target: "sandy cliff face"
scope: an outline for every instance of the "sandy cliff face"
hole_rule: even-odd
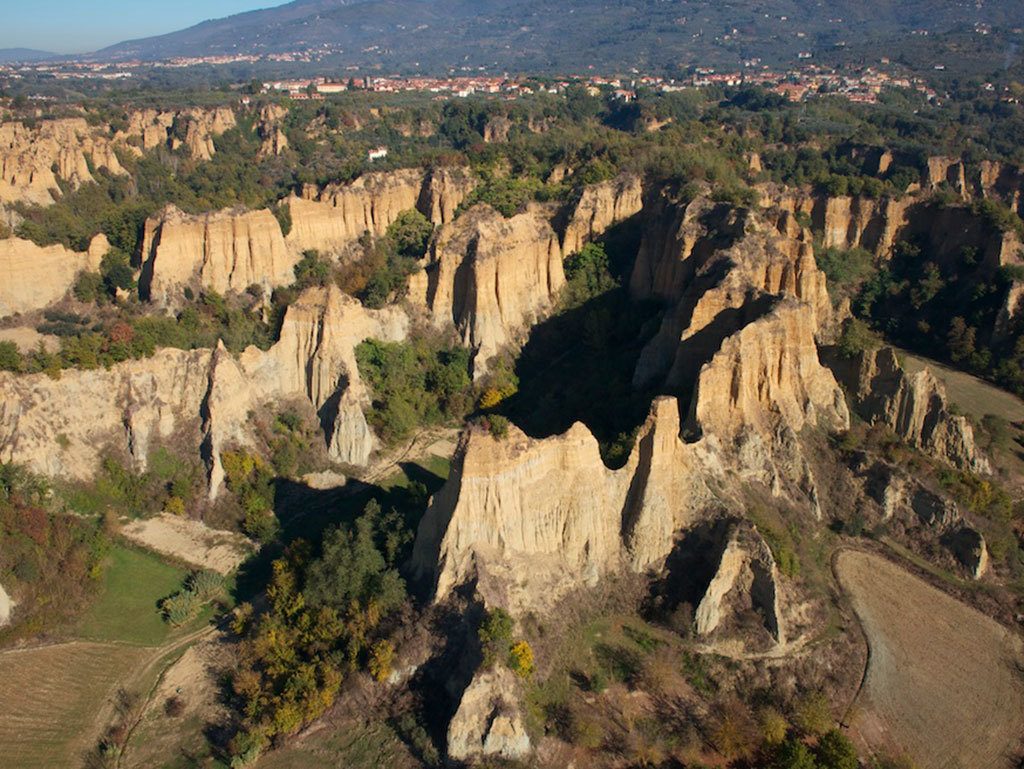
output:
[[[277,286],[290,284],[294,279],[294,267],[300,258],[287,247],[278,222],[270,211],[224,211],[192,216],[171,206],[146,222],[142,250],[143,263],[140,290],[141,295],[161,305],[174,305],[183,286],[198,285],[224,293],[228,291],[241,292],[254,283],[268,291]]]
[[[465,434],[448,482],[434,498],[419,529],[414,554],[415,569],[435,580],[437,598],[443,598],[458,585],[473,579],[486,601],[518,608],[554,600],[568,587],[590,583],[614,570],[658,568],[672,550],[679,532],[726,511],[739,485],[749,480],[766,483],[775,494],[799,493],[816,508],[817,488],[797,437],[806,426],[840,431],[850,420],[843,395],[831,372],[819,363],[815,336],[831,311],[823,276],[814,265],[807,237],[786,213],[773,223],[750,212],[728,212],[706,202],[675,207],[646,234],[647,255],[634,274],[633,286],[642,296],[658,296],[678,302],[668,313],[666,355],[659,372],[689,399],[657,398],[624,467],[612,471],[603,464],[596,439],[582,424],[547,439],[531,439],[513,427],[504,441],[474,429]],[[451,278],[428,286],[436,302],[446,286],[457,296],[459,262],[446,268]],[[441,306],[465,306],[444,296]],[[474,252],[461,243],[458,252]]]
[[[308,187],[301,196],[293,196],[286,201],[291,211],[292,227],[287,239],[290,246],[297,250],[316,249],[326,252],[339,250],[354,242],[366,232],[376,236],[383,235],[388,227],[402,212],[416,207],[424,185],[424,173],[417,169],[404,169],[398,171],[367,174],[348,184],[331,185],[320,191]]]
[[[935,457],[961,468],[983,473],[991,472],[989,463],[975,443],[973,429],[966,417],[954,414],[950,411],[944,387],[926,368],[912,375],[905,372],[892,348],[886,347],[875,351],[863,353],[859,358],[842,367],[843,378],[852,396],[854,407],[865,420],[886,424],[904,441]]]
[[[610,227],[639,213],[643,206],[643,191],[640,177],[630,175],[585,187],[566,225],[562,240],[562,252],[567,255],[580,251],[585,243],[601,235]]]
[[[104,168],[114,174],[123,174],[124,170],[117,158],[111,138],[101,129],[89,125],[84,118],[69,118],[57,120],[43,121],[35,128],[27,128],[23,123],[13,122],[0,124],[0,203],[26,202],[41,205],[49,205],[60,195],[58,180],[74,188],[93,180],[90,162],[93,168]]]
[[[39,309],[61,299],[73,285],[79,272],[83,270],[96,270],[109,246],[104,236],[97,236],[88,252],[82,253],[73,252],[60,245],[41,247],[30,241],[15,238],[0,240],[0,317]]]
[[[708,496],[701,479],[686,472],[697,456],[678,439],[678,403],[673,399],[658,400],[624,468],[609,471],[602,462],[596,438],[580,423],[564,434],[543,440],[531,439],[514,427],[506,440],[497,440],[484,431],[470,430],[463,438],[448,482],[432,501],[418,532],[413,559],[419,573],[434,577],[439,600],[472,575],[493,570],[511,580],[499,603],[521,604],[544,595],[550,601],[572,584],[591,583],[628,563],[639,569],[666,555],[671,546],[671,533],[694,517],[694,512]]]
[[[18,462],[46,475],[85,480],[94,475],[101,453],[108,448],[129,453],[141,469],[155,441],[171,439],[202,447],[209,474],[210,496],[216,496],[224,479],[219,453],[231,445],[253,446],[249,413],[285,399],[306,398],[317,411],[332,458],[354,464],[364,462],[375,444],[360,408],[366,396],[354,360],[354,346],[367,337],[397,340],[406,335],[407,321],[398,310],[370,312],[335,288],[308,290],[287,313],[280,341],[266,352],[251,347],[236,359],[224,349],[187,351],[165,349],[149,359],[125,362],[107,370],[67,370],[58,381],[43,375],[0,375],[0,460]],[[61,448],[55,448],[55,436],[63,436]]]
[[[633,382],[640,387],[662,379],[673,390],[688,387],[702,366],[719,349],[725,337],[769,312],[778,297],[794,297],[805,308],[802,322],[813,336],[828,330],[833,314],[827,292],[825,277],[816,267],[810,235],[799,227],[790,212],[780,210],[771,215],[726,208],[702,199],[680,206],[665,202],[647,229],[631,278],[630,291],[639,299],[657,298],[670,305],[659,330],[641,354]]]
[[[476,372],[481,373],[488,358],[516,339],[518,334],[550,309],[565,281],[558,237],[550,223],[550,211],[535,205],[526,212],[507,219],[487,205],[478,205],[438,231],[423,271],[410,280],[410,301],[426,308],[437,326],[455,325],[465,344],[476,352]]]
[[[366,463],[377,444],[362,411],[369,402],[369,395],[359,376],[354,349],[362,341],[370,338],[393,342],[403,340],[408,334],[408,318],[394,307],[377,311],[367,310],[358,302],[332,286],[307,290],[288,310],[278,342],[266,354],[250,348],[241,356],[240,363],[246,375],[266,398],[274,398],[289,393],[300,393],[310,401],[320,420],[330,456],[336,461],[359,466]]]
[[[195,159],[210,160],[215,153],[214,138],[233,128],[237,123],[235,113],[229,107],[210,109],[192,109],[177,111],[138,110],[129,114],[127,128],[115,137],[138,151],[146,151],[162,147],[175,150],[184,145]]]

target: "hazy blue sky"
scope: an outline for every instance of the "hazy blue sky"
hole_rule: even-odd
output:
[[[64,53],[76,53],[92,51],[123,40],[154,35],[177,30],[207,19],[220,17],[243,11],[283,4],[286,0],[0,0],[0,48],[26,47]]]

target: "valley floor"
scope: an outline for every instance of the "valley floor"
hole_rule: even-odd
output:
[[[1021,641],[996,622],[919,579],[883,557],[849,549],[836,558],[836,575],[849,595],[866,634],[870,651],[866,677],[855,708],[851,728],[868,746],[881,752],[905,751],[922,765],[936,769],[991,769],[1006,765],[1019,748],[1021,715],[1024,711],[1024,679],[1020,673],[1024,658]]]

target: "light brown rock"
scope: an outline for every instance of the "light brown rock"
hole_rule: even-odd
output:
[[[371,312],[333,288],[308,290],[287,313],[280,341],[266,352],[251,347],[236,359],[224,349],[185,351],[165,348],[149,359],[127,361],[108,370],[65,370],[58,381],[41,374],[22,376],[0,373],[0,461],[15,461],[45,475],[85,481],[94,475],[102,452],[109,449],[130,455],[139,469],[145,468],[148,454],[157,442],[170,440],[204,446],[211,498],[217,495],[224,480],[219,454],[230,446],[257,447],[249,413],[295,398],[306,398],[318,412],[329,451],[337,460],[359,465],[374,445],[360,407],[365,396],[354,361],[354,346],[366,336],[397,340],[406,334],[407,321],[399,310]]]
[[[88,253],[73,252],[61,245],[41,247],[30,241],[12,238],[0,240],[0,317],[41,309],[63,298],[73,285],[79,272],[83,270],[96,270],[105,251],[99,241]]]
[[[878,350],[865,352],[843,373],[848,389],[853,395],[854,407],[864,419],[885,424],[905,441],[929,454],[959,467],[981,473],[991,472],[990,464],[975,444],[973,429],[966,417],[950,412],[944,386],[926,369],[910,375],[904,371],[892,348],[885,347]]]
[[[294,267],[300,257],[286,246],[279,223],[270,211],[224,211],[192,216],[171,206],[146,221],[142,248],[143,264],[139,293],[144,297],[163,306],[175,306],[184,287],[194,285],[224,293],[231,291],[241,292],[253,284],[261,286],[267,294],[274,288],[294,282]]]
[[[601,235],[610,227],[626,220],[640,212],[643,206],[643,191],[640,178],[632,174],[616,179],[585,187],[569,218],[562,240],[562,252],[567,255],[578,252],[585,243]]]
[[[487,205],[478,205],[438,231],[424,269],[410,280],[409,301],[426,309],[438,327],[454,326],[467,346],[476,353],[475,370],[478,375],[485,370],[487,360],[505,346],[515,341],[524,330],[550,310],[565,281],[558,238],[550,223],[548,210],[534,205],[526,212],[507,219]]]
[[[113,174],[125,174],[124,170],[117,158],[110,138],[102,129],[89,125],[84,118],[67,118],[56,120],[44,120],[36,127],[31,129],[19,122],[0,123],[0,202],[12,203],[19,202],[48,206],[60,196],[58,180],[74,188],[93,180],[89,164],[96,168],[104,168]]]
[[[531,742],[524,725],[518,684],[513,673],[506,668],[497,667],[476,674],[463,694],[458,708],[450,723],[447,736],[447,751],[449,758],[460,761],[496,757],[514,760],[525,758],[531,750]]]

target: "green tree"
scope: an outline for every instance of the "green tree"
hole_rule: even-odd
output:
[[[489,611],[477,632],[483,653],[484,660],[483,664],[488,667],[498,662],[507,659],[512,646],[513,619],[505,609],[497,608]]]
[[[817,745],[815,752],[820,769],[858,769],[859,765],[857,753],[851,741],[837,729],[833,729],[822,736]]]
[[[433,224],[421,213],[415,209],[410,209],[399,214],[397,218],[387,229],[387,237],[391,239],[399,256],[418,259],[425,255],[429,240],[433,232]]]
[[[0,370],[12,372],[19,372],[23,370],[24,364],[23,358],[18,347],[14,342],[8,341],[0,341]]]

